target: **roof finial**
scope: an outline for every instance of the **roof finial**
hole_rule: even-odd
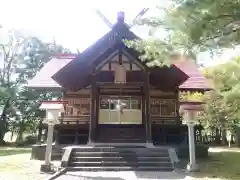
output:
[[[125,12],[121,11],[117,13],[117,22],[120,23],[124,23],[124,13]]]

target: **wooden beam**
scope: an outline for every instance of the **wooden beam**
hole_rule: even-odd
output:
[[[75,129],[74,143],[74,144],[78,144],[78,128]]]
[[[96,105],[97,91],[96,80],[96,76],[95,72],[94,72],[91,77],[91,86],[92,84],[91,93],[91,107],[89,127],[89,138],[88,143],[90,144],[94,142],[95,142],[95,135],[96,119]]]
[[[144,126],[146,124],[145,113],[146,109],[145,106],[145,102],[146,104],[145,99],[144,86],[143,86],[141,90],[142,98],[142,118]]]
[[[99,100],[100,96],[99,98],[100,93],[100,89],[98,85],[96,88],[96,112],[95,127],[95,131],[96,131],[98,123],[99,113],[99,112],[100,106],[99,108],[100,104],[100,98]],[[96,132],[95,133],[96,135]]]
[[[132,63],[128,64],[130,65],[130,71],[134,70],[133,69]]]
[[[179,89],[177,89],[176,92],[176,108],[177,122],[179,124],[181,124],[180,118],[180,114],[179,111],[180,105],[179,101],[180,101],[179,93]]]
[[[123,50],[123,55],[125,55],[129,60],[129,61],[133,63],[142,70],[146,70],[148,68],[144,66],[139,60],[135,58],[128,52],[124,49]]]
[[[123,62],[122,56],[123,52],[122,54],[122,50],[123,49],[119,48],[118,61],[121,66]]]
[[[149,92],[150,88],[149,77],[149,72],[147,71],[145,71],[144,78],[144,89],[145,105],[145,120],[146,136],[146,143],[152,143],[151,121],[150,112],[150,97]]]
[[[113,70],[112,69],[112,64],[113,63],[109,62],[108,67],[109,71]]]

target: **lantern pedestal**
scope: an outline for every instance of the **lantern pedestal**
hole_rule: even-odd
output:
[[[199,166],[196,163],[195,149],[195,145],[194,130],[195,123],[193,122],[190,122],[186,123],[188,127],[188,131],[189,143],[189,157],[190,161],[188,165],[187,166],[187,170],[190,172],[198,171],[199,170]]]
[[[51,172],[52,170],[51,158],[52,150],[53,137],[54,125],[52,124],[48,124],[48,130],[47,139],[47,143],[45,155],[45,163],[41,165],[41,166],[40,170],[44,172]]]
[[[189,148],[189,163],[187,166],[187,170],[191,172],[200,170],[199,169],[199,167],[196,163],[195,148],[195,143],[194,126],[199,123],[198,122],[196,119],[198,112],[203,110],[203,105],[202,107],[203,102],[197,101],[187,101],[185,102],[181,102],[180,108],[180,112],[183,116],[183,124],[186,124],[188,127]]]
[[[53,164],[41,164],[40,171],[43,172],[53,172],[54,166],[53,168]]]
[[[43,165],[42,163],[40,170],[43,172],[52,172],[54,171],[54,167],[52,163],[51,163],[52,145],[53,141],[54,125],[59,124],[58,118],[60,113],[63,112],[64,112],[63,103],[64,102],[58,101],[45,101],[41,103],[40,109],[46,110],[47,117],[46,118],[43,122],[44,124],[48,124],[47,144],[46,148],[45,157],[45,161]]]

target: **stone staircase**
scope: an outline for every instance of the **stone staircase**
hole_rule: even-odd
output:
[[[168,149],[166,148],[156,148],[134,147],[92,147],[94,148],[86,147],[76,148],[71,148],[71,153],[69,153],[69,160],[65,165],[68,171],[127,171],[131,170],[146,171],[173,171],[174,168],[169,156]]]

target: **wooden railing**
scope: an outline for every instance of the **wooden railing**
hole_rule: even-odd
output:
[[[177,117],[165,117],[151,116],[151,120],[152,124],[171,124],[169,125],[174,124],[180,124],[181,122],[179,118]]]
[[[59,118],[60,124],[67,124],[65,125],[70,124],[88,124],[89,122],[90,116],[88,115],[75,116],[67,115],[63,115],[63,116]]]

